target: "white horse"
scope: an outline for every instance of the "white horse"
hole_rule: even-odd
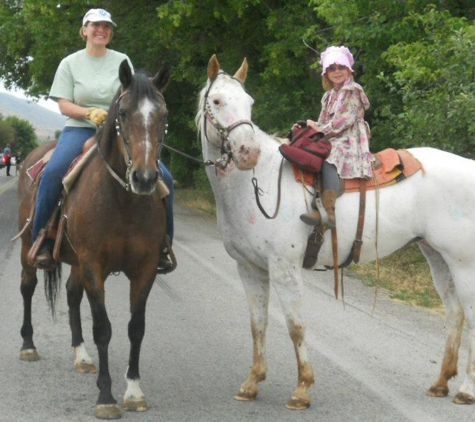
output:
[[[271,281],[279,296],[296,353],[298,370],[298,383],[286,407],[293,409],[304,409],[311,405],[307,390],[315,382],[305,343],[305,325],[300,308],[302,300],[302,264],[307,241],[311,228],[299,219],[300,214],[307,212],[312,197],[295,179],[290,163],[283,166],[280,212],[274,220],[265,218],[256,204],[252,179],[255,175],[263,192],[262,205],[271,213],[276,207],[278,173],[282,158],[278,150],[279,142],[259,129],[251,120],[252,99],[243,87],[247,72],[246,59],[233,77],[222,71],[214,54],[208,64],[208,81],[201,93],[196,121],[200,131],[204,159],[216,162],[216,170],[208,167],[207,172],[216,199],[218,224],[226,250],[236,261],[249,304],[253,341],[253,364],[249,376],[234,397],[238,400],[253,400],[258,392],[258,383],[266,378],[266,329],[268,317],[269,285]],[[448,380],[457,374],[457,363],[464,319],[468,321],[470,337],[470,354],[464,381],[453,401],[460,404],[474,404],[475,398],[475,162],[452,154],[429,148],[416,148],[409,151],[423,164],[424,170],[397,184],[381,189],[377,199],[375,191],[368,191],[362,249],[360,259],[364,263],[388,255],[412,241],[417,241],[430,266],[434,283],[445,307],[448,331],[440,375],[427,393],[432,396],[442,397],[448,395]],[[359,193],[346,193],[337,200],[338,255],[343,260],[348,256],[355,237],[359,205]],[[333,266],[331,239],[327,230],[318,258],[317,265]]]

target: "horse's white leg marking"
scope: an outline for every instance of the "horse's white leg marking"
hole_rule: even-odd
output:
[[[270,279],[275,287],[281,303],[284,312],[289,333],[294,345],[297,360],[298,370],[298,381],[297,386],[286,406],[291,409],[305,409],[309,407],[311,401],[308,395],[308,389],[314,385],[314,376],[312,366],[308,359],[308,354],[305,341],[305,335],[306,325],[300,311],[303,299],[303,284],[300,266],[296,263],[289,263],[279,257],[274,259],[269,260],[269,269]]]
[[[123,400],[123,404],[122,406],[125,411],[138,411],[136,412],[146,411],[148,408],[145,396],[140,387],[140,379],[135,380],[129,379],[125,375],[127,385],[127,389],[124,395]]]
[[[97,369],[92,359],[87,352],[87,351],[83,342],[79,346],[72,348],[76,356],[74,364],[76,371],[80,373],[97,373]]]
[[[429,263],[434,284],[443,302],[445,309],[447,324],[447,335],[443,362],[441,367],[441,371],[438,378],[428,391],[427,394],[434,397],[443,397],[447,396],[449,391],[448,382],[451,378],[457,375],[457,366],[459,350],[461,341],[464,317],[463,311],[460,303],[457,294],[449,268],[441,255],[423,241],[419,243],[419,247]]]
[[[243,284],[248,302],[251,320],[251,328],[253,340],[253,364],[248,378],[241,386],[239,392],[233,397],[237,400],[254,400],[258,393],[258,383],[266,378],[267,367],[266,358],[266,330],[268,322],[269,280],[267,273],[257,267],[249,268],[238,263],[237,267]]]

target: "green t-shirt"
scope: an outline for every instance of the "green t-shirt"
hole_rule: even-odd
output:
[[[100,57],[95,57],[88,54],[85,49],[70,55],[63,59],[58,67],[50,92],[49,97],[56,101],[60,98],[67,99],[78,105],[85,107],[98,107],[108,110],[110,106],[111,102],[120,86],[119,75],[119,67],[123,60],[127,59],[132,69],[133,67],[130,60],[127,55],[108,49],[105,55]],[[74,119],[68,117],[64,126],[83,127],[96,127],[90,120]]]

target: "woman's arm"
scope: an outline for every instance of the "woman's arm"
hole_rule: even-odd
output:
[[[61,114],[69,117],[75,119],[86,119],[87,114],[90,108],[80,106],[76,104],[69,100],[62,98],[57,99],[58,104]]]

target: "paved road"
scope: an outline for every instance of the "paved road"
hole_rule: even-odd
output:
[[[236,402],[231,397],[247,376],[251,363],[251,341],[247,305],[234,263],[225,253],[213,220],[178,205],[176,213],[176,232],[175,249],[180,265],[175,272],[157,280],[147,306],[147,327],[141,362],[142,386],[151,408],[140,414],[123,413],[123,421],[217,421],[303,421],[333,422],[338,421],[391,421],[438,422],[475,420],[475,406],[455,406],[451,400],[461,382],[460,378],[453,381],[449,398],[437,399],[426,397],[425,392],[437,375],[442,357],[444,337],[444,321],[440,316],[392,302],[380,292],[376,309],[373,314],[374,291],[356,280],[346,278],[346,306],[332,297],[332,274],[305,272],[306,293],[304,313],[307,317],[309,355],[316,373],[316,386],[311,391],[312,405],[307,411],[289,411],[284,406],[296,384],[296,362],[277,298],[272,291],[268,337],[268,378],[261,386],[258,398],[255,402]],[[97,394],[94,376],[74,373],[65,294],[62,288],[56,322],[51,317],[40,285],[34,299],[34,323],[36,344],[42,359],[33,363],[20,362],[18,358],[21,340],[19,332],[22,316],[22,303],[19,291],[19,243],[8,242],[16,233],[16,178],[8,178],[0,170],[0,422],[33,422],[94,421],[93,409]],[[113,337],[110,348],[110,363],[114,394],[119,401],[125,390],[124,376],[127,362],[128,281],[121,275],[110,277],[106,285],[108,311],[113,327]],[[97,357],[91,334],[91,318],[87,303],[83,303],[85,339],[91,355]],[[467,360],[465,344],[461,356],[459,372],[463,373]]]

